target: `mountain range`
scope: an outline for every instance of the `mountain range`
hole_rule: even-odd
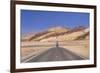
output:
[[[47,41],[64,41],[77,40],[82,40],[89,39],[89,28],[87,27],[79,26],[72,29],[67,28],[59,26],[55,27],[53,27],[48,29],[44,31],[42,31],[38,33],[32,34],[25,36],[24,36],[20,39],[23,41],[42,41],[40,42],[44,41],[42,42]]]

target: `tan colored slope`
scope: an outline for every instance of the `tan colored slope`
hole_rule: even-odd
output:
[[[89,35],[88,34],[85,38],[85,39],[89,39]]]
[[[40,36],[44,35],[48,33],[48,31],[42,31],[44,32],[35,33],[37,34],[32,34],[25,36],[21,38],[23,42],[24,41],[30,41],[39,37]]]
[[[81,36],[81,37],[88,33],[89,31],[88,27],[87,29],[81,30],[76,31],[71,33],[66,33],[62,35],[57,36],[55,37],[53,36],[49,38],[42,39],[39,41],[56,41],[54,40],[61,41],[65,41],[74,40]]]
[[[26,36],[25,36],[21,38],[23,42],[24,41],[39,41],[43,39],[52,37],[53,36],[57,36],[58,35],[66,32],[70,30],[63,27],[57,26],[59,27],[54,27],[42,32],[36,33],[38,34],[33,34]]]
[[[21,41],[28,41],[32,36],[36,36],[33,34],[28,34],[30,35],[26,35],[21,37]]]
[[[58,39],[62,39],[60,40],[62,41],[66,40],[64,41],[69,40],[74,40],[78,37],[80,36],[84,36],[85,34],[89,32],[90,31],[85,31],[88,29],[84,29],[86,30],[83,30],[75,32],[72,33],[59,36]]]
[[[40,42],[45,41],[63,41],[76,40],[84,37],[84,39],[88,39],[89,38],[89,34],[87,35],[85,34],[89,33],[89,28],[80,27],[72,30],[70,30],[66,28],[58,26],[59,27],[54,27],[42,32],[35,34],[34,33],[32,37],[32,35],[25,38],[24,39],[24,40],[27,39],[27,41],[42,41]]]
[[[47,30],[45,32],[47,33],[41,32],[41,33],[35,35],[32,38],[30,38],[30,41],[41,41],[42,39],[47,39],[48,38],[54,37],[63,33],[65,33],[69,31],[70,30],[62,27],[54,27]],[[44,33],[44,34],[41,34],[41,33]],[[39,35],[40,34],[40,35]]]

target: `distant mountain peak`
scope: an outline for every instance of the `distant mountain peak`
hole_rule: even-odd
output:
[[[49,27],[48,31],[68,31],[69,29],[61,26],[58,26],[50,28]]]

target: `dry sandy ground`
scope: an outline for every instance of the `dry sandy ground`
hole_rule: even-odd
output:
[[[55,46],[55,42],[21,42],[21,59],[23,59],[27,58],[32,55],[36,55],[41,53]]]
[[[34,55],[38,54],[49,49],[50,48],[55,46],[55,42],[22,42],[21,47],[21,57],[22,59],[26,57],[32,55],[30,54]],[[77,41],[73,41],[59,42],[60,47],[62,47],[71,51],[82,57],[87,58],[89,58],[89,41],[87,40],[79,40]]]
[[[66,42],[66,45],[63,45],[61,42],[61,47],[62,47],[70,51],[71,51],[76,54],[84,58],[88,59],[89,57],[89,41],[87,40],[81,40],[77,41],[72,41]]]

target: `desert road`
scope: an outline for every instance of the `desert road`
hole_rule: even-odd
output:
[[[48,50],[36,56],[37,57],[32,56],[29,58],[28,58],[26,62],[43,62],[56,61],[62,61],[75,60],[83,60],[85,59],[71,52],[70,51],[60,47],[54,47],[52,48],[51,48]]]
[[[51,61],[49,62],[54,61],[62,61],[75,60],[82,60],[86,59],[79,56],[72,52],[70,52],[70,51],[65,49],[61,47],[54,47],[52,48],[51,48],[48,50],[34,57],[35,56],[32,56],[26,59],[28,60],[25,62],[48,62]]]

